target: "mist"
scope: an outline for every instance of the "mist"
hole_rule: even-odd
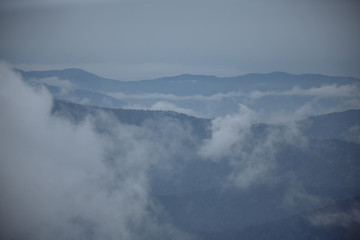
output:
[[[0,143],[1,165],[1,185],[2,197],[0,201],[1,221],[1,239],[160,239],[187,239],[187,235],[166,223],[162,224],[157,221],[162,212],[153,201],[149,194],[150,191],[147,174],[149,167],[162,157],[162,152],[158,152],[149,138],[150,134],[141,129],[120,124],[111,120],[111,116],[100,113],[97,121],[111,122],[111,130],[101,133],[95,129],[94,120],[89,118],[77,125],[66,119],[51,115],[52,98],[46,89],[40,88],[35,90],[22,81],[18,75],[12,71],[9,65],[2,63],[0,67],[1,81],[0,119],[1,139]]]
[[[8,63],[0,63],[0,189],[3,196],[0,200],[0,238],[5,239],[199,239],[233,239],[227,235],[233,231],[238,232],[234,236],[242,236],[246,239],[259,239],[255,233],[248,238],[248,229],[252,227],[273,226],[269,229],[283,229],[277,222],[295,218],[303,224],[296,224],[284,229],[324,228],[343,227],[347,231],[358,224],[358,205],[353,198],[358,193],[359,167],[357,159],[360,154],[358,146],[359,136],[358,109],[336,113],[334,109],[342,110],[358,106],[359,102],[356,81],[352,79],[353,84],[331,84],[309,87],[295,87],[277,90],[259,90],[246,93],[238,91],[222,92],[209,95],[177,95],[171,92],[167,93],[131,94],[117,93],[118,98],[151,99],[147,107],[134,104],[124,108],[108,108],[71,102],[71,93],[78,87],[73,79],[64,79],[57,77],[35,78],[26,79]],[[201,101],[211,108],[213,103],[236,104],[236,108],[212,118],[202,118],[197,110],[179,104],[183,101]],[[261,104],[279,96],[297,103],[286,109],[279,107],[280,111],[263,112],[255,108],[256,104]],[[344,209],[338,201],[348,199],[350,208]],[[328,110],[332,114],[305,117],[312,113],[317,114]],[[336,104],[319,104],[334,99]],[[305,101],[296,102],[298,97],[306,97]]]

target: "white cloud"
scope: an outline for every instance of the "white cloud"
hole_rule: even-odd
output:
[[[286,97],[283,101],[280,97],[284,97],[288,96],[293,97],[303,97],[307,101],[301,105],[293,104],[293,109],[286,109],[282,107],[270,112],[264,111],[261,117],[264,122],[273,123],[290,122],[306,118],[312,115],[317,115],[340,111],[344,111],[352,109],[360,109],[360,84],[354,84],[338,85],[332,84],[334,85],[323,85],[319,87],[303,88],[295,87],[289,90],[281,91],[252,91],[247,95],[249,103],[256,103],[257,100],[268,97],[279,97],[278,102],[286,101]],[[291,106],[290,102],[289,106]]]
[[[342,85],[338,86],[338,85],[333,84],[331,85],[323,85],[319,87],[314,87],[306,89],[297,87],[295,87],[290,90],[279,92],[272,91],[270,92],[262,91],[258,91],[258,90],[250,92],[249,97],[252,99],[258,99],[263,97],[274,96],[307,96],[319,98],[338,98],[340,97],[351,98],[353,97],[360,98],[360,89],[358,84],[352,84]]]
[[[121,100],[128,99],[158,99],[182,101],[192,100],[205,101],[220,101],[224,99],[225,98],[242,97],[246,96],[246,95],[240,92],[236,92],[232,91],[231,92],[225,93],[219,93],[208,96],[200,95],[199,94],[182,96],[171,94],[156,93],[136,94],[126,94],[121,92],[111,93],[107,93],[107,95]]]
[[[126,109],[143,110],[151,110],[168,111],[172,111],[185,114],[190,116],[201,117],[201,116],[194,111],[190,109],[180,107],[173,103],[166,101],[158,101],[150,106],[146,106],[138,104],[131,104],[123,106],[122,105],[122,109]]]
[[[190,101],[196,101],[211,106],[214,102],[222,104],[222,101],[229,99],[234,99],[234,101],[245,103],[254,104],[259,100],[266,97],[281,97],[292,96],[306,97],[307,101],[302,105],[296,105],[296,103],[292,103],[296,109],[286,110],[282,108],[275,111],[269,112],[265,109],[258,112],[263,114],[262,121],[271,122],[275,122],[287,120],[288,121],[293,121],[313,115],[322,114],[335,111],[344,111],[350,109],[355,109],[360,108],[360,88],[358,84],[334,85],[324,85],[319,87],[303,88],[295,87],[289,90],[281,91],[253,91],[249,93],[245,93],[236,91],[232,91],[227,93],[219,93],[208,96],[200,95],[194,95],[180,96],[172,94],[153,93],[141,94],[125,94],[120,92],[112,93],[108,93],[109,96],[122,100],[127,100],[130,102],[134,100],[159,100],[159,102]],[[329,106],[325,106],[324,101],[331,100],[337,101],[336,104]],[[218,116],[218,112],[210,112],[209,116]]]
[[[232,149],[237,142],[243,140],[246,136],[250,127],[253,122],[255,115],[251,110],[244,105],[239,105],[239,113],[235,115],[226,115],[225,117],[221,117],[217,118],[212,121],[212,136],[210,140],[207,140],[200,150],[200,155],[204,157],[210,158],[214,160],[218,160],[223,157],[232,156]]]
[[[257,114],[244,105],[240,105],[238,114],[219,117],[212,121],[212,135],[210,139],[205,140],[199,151],[199,155],[204,158],[210,159],[214,161],[222,161],[226,162],[232,167],[232,171],[228,177],[228,185],[242,188],[246,188],[256,183],[265,183],[270,176],[271,179],[271,171],[276,168],[276,162],[275,155],[278,149],[278,145],[283,143],[296,145],[300,146],[304,144],[304,140],[294,126],[289,124],[268,128],[264,125],[257,125]]]
[[[86,98],[84,98],[80,100],[79,103],[79,104],[86,105],[90,103],[90,99]]]
[[[2,239],[22,238],[35,239],[141,239],[155,238],[182,239],[188,237],[167,224],[159,225],[157,219],[157,210],[149,194],[147,171],[149,167],[161,158],[158,148],[154,147],[147,132],[139,128],[126,126],[113,122],[107,125],[112,129],[102,134],[94,130],[94,124],[88,119],[80,125],[73,125],[69,121],[50,115],[52,100],[50,94],[42,88],[36,92],[20,80],[19,76],[10,70],[9,66],[0,63],[0,160],[0,187],[2,194],[0,201],[0,224],[2,231],[0,235]],[[111,117],[99,114],[96,121],[112,121]]]
[[[68,94],[69,92],[75,88],[75,87],[69,80],[65,79],[60,79],[56,77],[51,77],[47,78],[38,78],[34,79],[34,78],[28,80],[30,81],[39,84],[47,84],[47,85],[56,87],[60,89],[60,93],[59,94],[60,96],[64,96]]]
[[[317,115],[332,112],[334,112],[334,107],[333,105],[331,109],[325,108],[320,108],[316,101],[309,101],[295,109],[287,110],[288,111],[281,109],[280,110],[268,113],[264,116],[262,116],[263,121],[270,124],[274,124],[291,123],[296,121],[301,120],[313,115]]]

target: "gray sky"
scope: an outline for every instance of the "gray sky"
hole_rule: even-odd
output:
[[[26,70],[49,69],[72,67],[79,67],[102,76],[125,80],[148,79],[161,76],[185,73],[202,74],[212,74],[220,76],[232,76],[252,72],[284,71],[294,73],[317,73],[360,77],[360,2],[353,0],[305,0],[301,1],[289,0],[237,0],[180,0],[153,0],[90,1],[80,0],[76,1],[38,0],[31,1],[19,0],[1,0],[0,5],[0,58]]]

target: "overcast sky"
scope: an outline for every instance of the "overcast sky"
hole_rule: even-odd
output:
[[[26,70],[48,69],[72,67],[79,67],[102,76],[125,80],[148,79],[161,76],[186,73],[231,76],[252,72],[284,71],[294,73],[317,73],[360,77],[360,2],[355,0],[250,0],[136,0],[106,1],[94,0],[90,1],[50,0],[1,0],[0,5],[0,58]]]

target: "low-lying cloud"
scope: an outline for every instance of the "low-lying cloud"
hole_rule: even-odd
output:
[[[198,94],[194,95],[179,96],[179,95],[159,93],[133,94],[127,94],[120,92],[110,93],[106,93],[110,96],[119,99],[156,99],[171,100],[184,101],[188,100],[211,101],[219,101],[226,98],[245,98],[249,100],[256,100],[264,97],[285,96],[303,96],[321,98],[337,98],[341,97],[348,98],[357,97],[355,98],[360,98],[359,89],[360,91],[359,84],[352,84],[340,85],[332,84],[330,85],[323,85],[319,87],[301,88],[297,86],[289,90],[281,91],[264,91],[254,90],[249,93],[245,93],[240,91],[232,91],[225,93],[219,93],[207,96]]]
[[[129,99],[156,99],[169,100],[186,101],[190,100],[207,101],[219,101],[225,98],[240,97],[246,96],[244,93],[240,92],[230,91],[232,92],[224,93],[219,93],[207,96],[198,94],[194,95],[187,95],[183,96],[171,94],[157,93],[134,94],[127,94],[120,92],[111,93],[107,93],[107,95],[116,98],[120,100]]]
[[[2,63],[0,67],[0,129],[1,133],[0,142],[0,187],[2,194],[0,201],[0,226],[2,230],[0,234],[2,239],[187,239],[189,236],[177,230],[168,224],[159,222],[158,216],[161,212],[150,196],[149,180],[147,174],[148,168],[158,160],[157,155],[161,154],[152,147],[146,132],[138,128],[126,126],[116,123],[112,130],[101,134],[94,127],[93,120],[89,119],[79,125],[75,125],[66,120],[51,115],[52,99],[49,93],[43,88],[39,88],[35,91],[25,84],[6,64]],[[112,121],[107,116],[105,121]]]
[[[198,94],[182,96],[171,94],[156,93],[134,94],[127,94],[120,92],[112,93],[108,93],[109,96],[128,102],[128,106],[136,106],[140,100],[140,105],[144,105],[144,101],[149,101],[154,103],[168,103],[165,105],[172,105],[187,104],[187,112],[192,111],[207,117],[215,118],[219,116],[224,116],[228,113],[235,111],[234,107],[236,102],[240,102],[251,108],[255,108],[266,105],[266,108],[255,109],[263,113],[262,120],[274,119],[275,123],[280,118],[286,117],[291,121],[298,120],[305,117],[337,111],[342,111],[360,108],[360,89],[359,84],[352,84],[338,85],[334,84],[308,88],[294,87],[292,89],[281,91],[263,91],[255,90],[248,93],[240,91],[232,91],[225,93],[219,93],[207,96]],[[174,106],[172,109],[166,108],[166,110],[172,110],[181,112],[185,112],[184,109],[176,109]],[[287,96],[295,98],[287,104],[284,103],[288,100]],[[271,107],[271,111],[266,109]],[[149,109],[149,106],[143,108]]]
[[[151,107],[142,106],[144,105],[135,104],[127,105],[121,108],[126,109],[145,110],[155,110],[164,111],[171,111],[179,113],[182,113],[191,116],[199,117],[197,113],[191,109],[187,108],[180,107],[178,106],[174,103],[166,101],[159,101],[149,106]]]
[[[295,87],[290,90],[275,92],[277,91],[259,91],[257,90],[250,92],[249,97],[252,99],[258,99],[263,97],[276,96],[307,96],[319,98],[333,98],[344,97],[349,98],[353,97],[360,98],[359,89],[359,84],[354,84],[340,85],[332,84],[330,85],[323,85],[319,87],[314,87],[306,89],[298,87]]]
[[[355,204],[348,209],[346,210],[334,209],[336,210],[330,210],[326,212],[320,212],[312,214],[310,214],[307,218],[310,223],[316,226],[327,227],[335,227],[337,226],[348,227],[353,224],[360,224],[360,208],[359,204]]]
[[[177,229],[167,222],[166,213],[153,194],[180,194],[207,188],[234,187],[238,190],[249,190],[257,185],[279,187],[279,204],[294,211],[307,209],[321,205],[324,199],[312,194],[290,169],[283,173],[280,164],[291,160],[285,152],[280,160],[277,155],[284,146],[301,151],[306,151],[307,141],[290,120],[316,112],[316,102],[307,102],[295,111],[294,115],[279,114],[277,124],[269,124],[273,119],[267,118],[267,124],[262,124],[264,118],[260,113],[251,109],[251,95],[233,92],[208,96],[191,96],[159,95],[165,99],[156,102],[158,95],[143,95],[144,100],[149,96],[155,100],[147,109],[179,111],[193,116],[197,112],[176,104],[183,98],[190,100],[218,101],[224,98],[239,97],[248,99],[247,105],[240,104],[237,112],[214,118],[211,122],[210,129],[201,129],[195,134],[193,127],[207,127],[208,122],[204,125],[195,124],[182,115],[178,118],[167,117],[177,114],[155,114],[137,125],[123,124],[116,118],[116,111],[102,111],[95,107],[85,119],[76,124],[70,121],[71,117],[56,113],[51,115],[52,97],[46,89],[40,87],[32,88],[5,64],[0,64],[0,71],[0,180],[0,189],[3,196],[0,200],[0,238],[12,239],[70,239],[190,239],[189,235]],[[314,96],[321,98],[341,97],[358,100],[357,93],[349,88],[324,87],[309,89],[292,89],[282,94]],[[330,225],[334,222],[349,222],[343,213],[314,216],[309,220],[316,225]],[[359,126],[355,125],[348,129],[352,138],[358,139]],[[205,167],[217,180],[202,181],[210,176],[204,170],[204,176],[197,177]],[[153,172],[161,180],[170,180],[156,185],[151,177]],[[44,83],[60,87],[56,79],[47,79]],[[270,96],[274,93],[258,94],[254,101]],[[351,210],[350,222],[354,222],[357,215]],[[199,186],[191,186],[193,178],[199,182]]]
[[[56,77],[50,77],[46,78],[33,78],[28,80],[36,84],[44,84],[58,88],[60,91],[57,95],[64,96],[66,95],[71,91],[75,89],[74,83],[73,85],[69,80],[65,79],[60,79]]]
[[[212,135],[210,139],[205,140],[199,151],[199,155],[205,158],[215,161],[226,161],[232,168],[232,173],[228,176],[229,184],[241,188],[246,188],[256,183],[263,182],[271,178],[271,172],[276,166],[275,154],[277,153],[279,144],[304,144],[304,140],[294,126],[290,125],[285,125],[273,128],[268,128],[268,126],[261,124],[257,124],[255,112],[243,105],[239,105],[239,113],[217,118],[212,121]]]

